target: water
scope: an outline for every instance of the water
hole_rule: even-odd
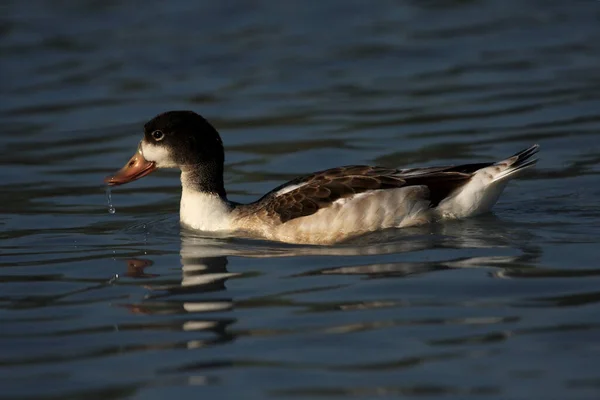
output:
[[[600,393],[600,270],[598,266],[600,229],[600,2],[515,0],[339,2],[207,2],[175,1],[139,6],[136,2],[4,1],[0,7],[1,101],[0,182],[0,397],[8,399],[206,398],[389,398],[596,399]],[[184,108],[201,112],[219,128],[227,148],[226,183],[231,199],[248,202],[297,174],[352,163],[411,166],[495,160],[538,142],[541,146],[539,167],[507,188],[493,215],[421,228],[384,232],[333,247],[304,247],[257,241],[205,237],[180,229],[177,219],[179,189],[177,172],[160,172],[112,191],[118,213],[109,215],[102,179],[122,166],[135,150],[145,121],[160,111]]]
[[[113,204],[112,199],[112,191],[110,186],[106,186],[106,194],[108,209],[108,213],[110,214],[114,214],[116,211],[116,209]]]

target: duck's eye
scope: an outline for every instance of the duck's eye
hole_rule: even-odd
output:
[[[164,133],[162,131],[158,130],[157,130],[153,132],[152,135],[155,140],[158,141],[162,140],[164,137]]]

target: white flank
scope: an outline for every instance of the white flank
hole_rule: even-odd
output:
[[[345,239],[353,235],[389,228],[419,225],[430,220],[430,211],[427,188],[423,186],[412,186],[404,188],[384,190],[376,190],[363,193],[344,199],[339,200],[311,215],[294,219],[276,227],[273,232],[269,232],[268,237],[277,240],[294,243],[317,243],[321,244],[332,243]]]

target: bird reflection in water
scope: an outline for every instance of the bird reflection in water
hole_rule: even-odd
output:
[[[183,231],[181,237],[181,248],[182,280],[176,284],[155,284],[147,286],[150,292],[141,303],[127,305],[133,312],[151,314],[172,314],[193,313],[196,318],[199,314],[229,311],[234,308],[234,299],[226,295],[226,283],[228,279],[242,276],[240,272],[230,272],[227,267],[229,256],[240,258],[264,258],[318,256],[369,256],[398,254],[398,259],[407,258],[401,254],[432,250],[447,250],[440,254],[447,256],[454,253],[448,250],[459,249],[498,249],[514,247],[515,231],[500,229],[496,220],[494,232],[487,229],[490,218],[497,219],[493,216],[479,219],[409,229],[399,232],[395,230],[364,236],[342,245],[326,247],[316,246],[299,246],[242,240],[236,239],[232,241],[198,236],[194,233]],[[290,276],[296,278],[319,275],[355,275],[371,278],[398,277],[462,268],[492,267],[492,276],[502,275],[497,272],[519,265],[525,265],[539,256],[539,249],[527,245],[527,241],[523,240],[520,255],[481,255],[469,257],[448,257],[444,259],[417,261],[400,261],[311,269]],[[186,330],[198,330],[217,329],[222,335],[224,327],[235,321],[229,319],[196,319],[185,322],[182,328]],[[152,278],[158,275],[147,272],[153,261],[141,259],[128,259],[128,273],[129,277]],[[241,300],[236,303],[240,305],[251,300]],[[362,307],[369,308],[367,302]]]
[[[182,332],[182,340],[160,344],[161,348],[198,349],[228,343],[243,337],[275,337],[292,334],[338,334],[360,331],[378,330],[394,326],[417,326],[437,324],[503,324],[511,322],[511,316],[459,317],[397,317],[374,320],[349,321],[348,318],[332,319],[328,323],[309,325],[265,325],[259,321],[237,322],[254,309],[266,310],[270,307],[291,307],[295,310],[310,313],[333,312],[349,312],[387,308],[432,306],[431,298],[399,295],[391,298],[361,298],[333,295],[326,301],[306,301],[306,295],[312,292],[331,290],[354,284],[346,279],[332,285],[331,275],[355,276],[359,279],[401,278],[437,272],[469,268],[485,268],[492,278],[495,272],[507,270],[519,266],[525,268],[540,256],[540,249],[535,246],[513,225],[486,221],[489,217],[480,219],[399,231],[382,232],[356,239],[342,245],[327,247],[286,245],[237,239],[208,238],[183,230],[181,236],[180,258],[182,271],[181,278],[176,281],[161,279],[144,280],[144,286],[149,290],[142,301],[125,305],[131,312],[160,318],[149,318],[144,324],[174,331]],[[267,293],[257,290],[255,295],[236,295],[225,286],[229,279],[257,279],[247,260],[253,258],[269,259],[282,257],[307,257],[306,268],[287,273],[283,271],[284,277],[298,280],[291,286],[284,280],[279,281],[282,285],[272,286]],[[215,367],[232,366],[235,361],[201,357],[162,371],[168,375],[182,373],[190,380],[188,384],[205,384],[211,375],[204,375]],[[127,265],[129,277],[153,278],[152,261],[143,259],[129,259]],[[340,261],[338,266],[326,262],[327,268],[316,268],[310,260],[321,256]],[[320,276],[329,278],[314,280]]]
[[[226,332],[226,327],[235,321],[230,318],[200,318],[203,314],[230,310],[233,306],[233,300],[228,296],[206,298],[207,294],[224,292],[226,280],[239,274],[227,272],[227,257],[220,251],[209,244],[216,242],[210,238],[204,244],[200,238],[190,238],[183,235],[182,240],[181,250],[182,278],[178,284],[149,284],[145,285],[149,292],[141,302],[123,305],[132,312],[140,314],[157,315],[179,315],[184,314],[194,317],[183,320],[178,319],[179,329],[183,331],[202,331],[215,333],[217,337],[187,341],[186,348],[195,348],[233,339]],[[143,259],[127,259],[127,273],[128,277],[143,278],[159,277],[146,271],[154,264],[151,260]]]

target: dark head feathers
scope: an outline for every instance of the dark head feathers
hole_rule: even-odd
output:
[[[182,166],[203,163],[224,163],[224,152],[222,140],[216,129],[203,117],[192,111],[170,111],[158,115],[144,125],[144,134],[147,141],[156,145],[169,147],[176,163]],[[165,135],[163,140],[156,142],[152,136],[155,131],[160,131]]]

